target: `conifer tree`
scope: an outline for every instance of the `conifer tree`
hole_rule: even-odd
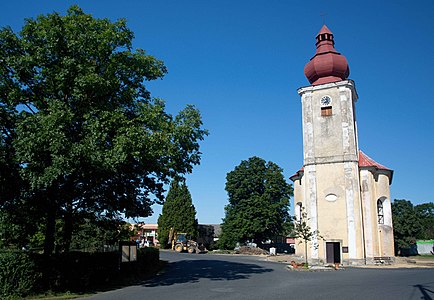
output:
[[[162,247],[166,247],[170,243],[169,236],[171,230],[173,227],[173,232],[178,233],[185,233],[195,240],[197,233],[197,226],[196,211],[192,201],[191,195],[186,184],[175,179],[171,184],[164,204],[162,209],[162,213],[159,217],[158,222],[158,238]]]

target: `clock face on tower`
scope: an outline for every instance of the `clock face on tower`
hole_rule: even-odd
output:
[[[323,106],[329,106],[331,104],[332,100],[333,99],[329,96],[323,96],[320,101],[322,107]]]

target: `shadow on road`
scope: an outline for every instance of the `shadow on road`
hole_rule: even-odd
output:
[[[424,285],[418,284],[419,285],[414,285],[415,288],[418,288],[422,295],[421,299],[428,300],[433,300],[433,299],[429,294],[429,293],[433,295],[434,295],[434,291],[429,289],[428,288],[428,287]]]
[[[205,260],[183,260],[176,262],[170,263],[167,268],[165,273],[144,282],[144,286],[152,287],[157,286],[165,286],[183,283],[192,283],[197,282],[202,278],[219,281],[228,280],[235,280],[248,279],[253,274],[259,274],[274,271],[254,264],[235,263],[227,261]]]

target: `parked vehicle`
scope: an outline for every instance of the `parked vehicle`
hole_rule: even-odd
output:
[[[177,233],[179,234],[174,234],[172,240],[172,250],[179,252],[187,251],[189,253],[201,253],[206,252],[206,248],[198,244],[196,241],[188,239],[186,233]]]

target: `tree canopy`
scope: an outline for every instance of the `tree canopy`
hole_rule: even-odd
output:
[[[392,204],[392,215],[393,225],[395,244],[395,250],[397,251],[401,248],[409,248],[411,244],[415,244],[417,237],[422,230],[422,224],[416,212],[412,203],[407,200],[403,200],[395,199]]]
[[[236,166],[234,170],[228,173],[226,179],[226,190],[228,194],[229,203],[225,208],[225,218],[223,219],[222,232],[219,242],[219,246],[225,248],[233,248],[238,241],[242,243],[247,241],[262,242],[278,235],[287,234],[290,223],[289,207],[290,203],[290,198],[293,193],[292,185],[286,182],[282,173],[283,171],[279,166],[272,162],[268,162],[258,157],[252,157],[247,160],[242,161],[240,165]]]
[[[421,231],[417,236],[418,240],[419,239],[427,240],[434,239],[434,203],[430,202],[431,203],[426,203],[420,204],[415,206],[415,210],[418,217],[420,221],[422,226],[422,230]]]
[[[162,203],[164,196],[164,186],[171,178],[192,172],[192,167],[200,162],[199,142],[208,132],[203,128],[199,111],[192,106],[188,106],[174,117],[166,112],[164,101],[152,98],[145,85],[146,81],[162,78],[167,72],[163,62],[132,46],[133,32],[127,28],[125,20],[111,21],[107,19],[96,19],[76,6],[72,6],[64,17],[56,13],[39,16],[35,19],[27,19],[20,33],[14,33],[11,28],[0,29],[0,125],[1,207],[17,207],[23,205],[32,210],[34,222],[43,222],[45,226],[45,252],[50,253],[54,248],[55,218],[62,218],[65,223],[65,249],[69,249],[74,217],[85,212],[89,215],[118,218],[121,214],[127,217],[145,217],[151,214],[151,205],[156,202]]]
[[[196,211],[192,201],[191,195],[185,182],[179,182],[178,180],[174,180],[171,184],[164,204],[162,209],[162,213],[158,219],[158,237],[160,244],[164,247],[170,242],[169,237],[171,229],[176,233],[185,233],[189,235],[193,238],[195,238],[197,234],[197,227],[198,223],[196,217]]]

